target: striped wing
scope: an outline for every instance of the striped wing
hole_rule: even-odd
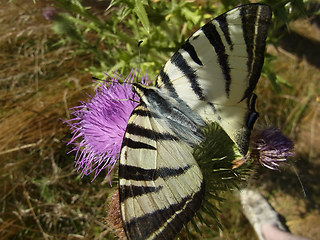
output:
[[[243,155],[247,154],[250,131],[258,115],[254,108],[256,96],[252,93],[258,81],[264,60],[265,41],[272,13],[269,6],[258,4],[251,4],[238,7],[216,18],[205,25],[191,36],[166,64],[159,74],[156,85],[164,94],[172,97],[178,104],[183,102],[192,110],[198,113],[205,122],[217,122],[238,146],[240,151]]]
[[[203,139],[200,127],[210,122],[218,122],[225,131],[238,146],[241,153],[246,155],[251,129],[258,115],[254,108],[255,98],[253,91],[259,78],[263,62],[266,36],[271,17],[271,9],[267,6],[259,4],[251,4],[236,8],[218,17],[205,25],[190,37],[166,64],[160,73],[155,87],[148,87],[137,84],[133,86],[140,98],[141,103],[133,112],[129,120],[121,152],[119,171],[119,185],[121,212],[125,231],[129,239],[172,239],[193,216],[200,206],[203,196],[203,181],[201,172],[192,154],[192,147]]]
[[[180,140],[166,125],[161,119],[153,117],[148,109],[140,104],[133,112],[129,120],[126,133],[124,139],[120,159],[119,173],[120,185],[119,190],[121,210],[123,223],[128,239],[173,239],[181,229],[194,215],[196,211],[200,208],[203,195],[203,187],[202,174],[197,164],[192,155],[192,148],[187,144]]]

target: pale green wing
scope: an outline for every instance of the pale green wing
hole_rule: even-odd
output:
[[[205,122],[217,122],[238,146],[241,153],[245,155],[247,151],[251,128],[259,114],[254,110],[255,97],[252,93],[258,81],[264,60],[265,42],[271,18],[271,7],[260,4],[251,4],[238,7],[216,18],[205,25],[191,36],[166,64],[160,73],[156,85],[164,95],[170,96],[179,104],[184,103],[192,110],[198,113]]]
[[[192,148],[177,137],[166,125],[162,120],[151,115],[150,111],[141,104],[133,112],[129,121],[124,139],[120,158],[119,175],[119,190],[121,211],[124,228],[128,239],[173,239],[185,224],[193,217],[195,213],[200,207],[204,192],[202,174],[195,160],[192,155]]]

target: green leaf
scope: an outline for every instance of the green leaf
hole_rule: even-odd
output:
[[[122,2],[122,0],[111,0],[108,7],[105,11],[108,11],[109,10],[114,6]]]
[[[150,29],[150,25],[148,17],[145,9],[142,3],[142,1],[136,0],[135,2],[135,6],[134,10],[136,13],[144,28],[149,35]]]
[[[194,9],[183,8],[181,11],[184,16],[185,16],[188,21],[192,21],[193,25],[199,24],[198,23],[201,21],[202,17],[200,13],[199,15],[199,12],[194,10]]]

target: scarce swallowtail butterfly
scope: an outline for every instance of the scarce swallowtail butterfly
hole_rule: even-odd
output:
[[[187,222],[191,220],[195,213],[200,208],[204,193],[203,177],[199,167],[192,154],[193,148],[203,140],[202,127],[209,123],[214,122],[218,123],[235,143],[242,155],[246,155],[251,130],[258,115],[254,108],[256,97],[253,92],[259,78],[264,60],[265,42],[272,14],[269,6],[258,4],[251,4],[238,7],[225,13],[210,21],[193,34],[171,58],[165,65],[157,78],[155,86],[146,86],[139,84],[134,84],[133,89],[140,97],[140,104],[134,109],[129,120],[124,138],[120,156],[119,177],[119,191],[121,215],[124,229],[128,239],[173,239]]]

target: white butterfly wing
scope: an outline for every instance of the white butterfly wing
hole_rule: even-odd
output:
[[[160,119],[155,118],[151,116],[149,110],[142,106],[138,106],[134,111],[130,118],[124,140],[120,158],[119,174],[120,184],[119,188],[120,202],[123,223],[128,239],[173,239],[183,226],[190,220],[201,205],[203,194],[202,174],[197,164],[192,155],[192,148],[188,145],[177,138],[171,130],[167,128],[165,123]]]
[[[196,112],[207,122],[218,122],[231,138],[238,146],[241,153],[245,155],[247,151],[250,131],[258,115],[255,111],[254,106],[255,99],[252,94],[260,75],[264,59],[265,41],[271,18],[271,10],[269,6],[258,4],[252,4],[239,7],[224,14],[209,22],[191,36],[187,41],[173,56],[166,64],[162,70],[157,80],[157,87],[165,94],[169,95],[178,101],[186,103],[190,109]]]
[[[254,109],[255,97],[253,91],[259,78],[263,62],[265,43],[268,27],[271,17],[271,10],[269,6],[258,4],[252,4],[239,7],[224,14],[211,21],[191,36],[166,64],[160,73],[155,87],[147,87],[134,83],[135,92],[139,93],[141,104],[132,112],[123,142],[120,159],[119,174],[119,185],[121,212],[125,231],[129,239],[173,239],[183,226],[194,216],[195,212],[200,206],[204,192],[202,174],[192,155],[192,147],[203,139],[200,127],[211,122],[217,122],[238,146],[241,153],[246,155],[251,129],[258,115]]]

